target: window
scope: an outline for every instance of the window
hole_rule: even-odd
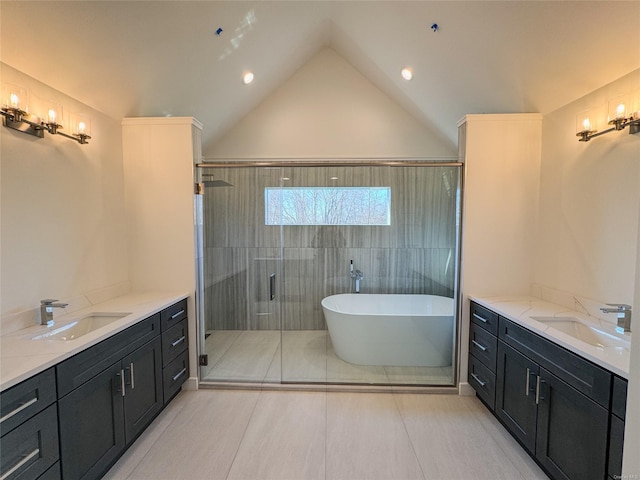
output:
[[[391,191],[390,187],[293,187],[289,188],[265,188],[265,225],[390,225],[390,209]]]

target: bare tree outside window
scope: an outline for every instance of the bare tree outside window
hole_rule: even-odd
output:
[[[390,225],[390,187],[296,187],[292,188],[265,188],[265,225]]]

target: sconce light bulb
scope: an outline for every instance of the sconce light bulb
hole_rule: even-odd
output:
[[[413,75],[412,69],[408,67],[404,67],[401,71],[401,73],[402,77],[406,80],[411,80]]]
[[[80,134],[84,134],[86,129],[86,126],[84,122],[79,122],[78,127],[78,133]]]
[[[616,109],[616,118],[621,118],[625,116],[625,111],[626,109],[624,104],[619,104]]]
[[[590,120],[588,117],[586,119],[585,117],[582,123],[584,131],[590,131],[591,129],[591,125]]]
[[[56,123],[57,115],[56,116],[56,111],[53,109],[49,109],[48,113],[48,117],[49,123]]]
[[[17,94],[13,93],[11,93],[10,96],[10,106],[14,108],[17,108],[19,104],[19,98]]]

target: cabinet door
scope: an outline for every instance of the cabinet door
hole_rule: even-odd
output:
[[[538,365],[499,340],[498,345],[498,357],[496,379],[496,414],[510,431],[530,452],[534,453],[535,444],[537,408],[535,394],[536,380],[539,369]]]
[[[541,367],[540,372],[540,398],[538,408],[536,459],[557,479],[588,480],[601,480],[605,478],[607,454],[608,412],[598,404]]]
[[[126,386],[124,400],[125,434],[127,444],[135,439],[162,409],[163,405],[161,339],[157,337],[122,360],[122,365],[125,372]]]
[[[125,443],[121,367],[121,363],[117,362],[58,401],[59,412],[60,448],[63,479],[68,480],[99,478],[123,450]]]

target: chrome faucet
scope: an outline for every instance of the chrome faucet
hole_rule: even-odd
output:
[[[618,322],[617,322],[618,328],[626,332],[631,332],[631,312],[632,306],[625,304],[607,304],[608,306],[614,308],[599,308],[604,313],[617,313]]]
[[[69,304],[63,303],[54,303],[59,300],[53,299],[42,299],[40,307],[40,316],[41,324],[44,325],[51,326],[53,323],[53,308],[64,308]]]
[[[351,260],[350,263],[350,277],[355,280],[355,293],[360,293],[360,281],[363,280],[363,273],[359,270],[355,270],[355,272],[354,273],[353,264],[353,260]]]

